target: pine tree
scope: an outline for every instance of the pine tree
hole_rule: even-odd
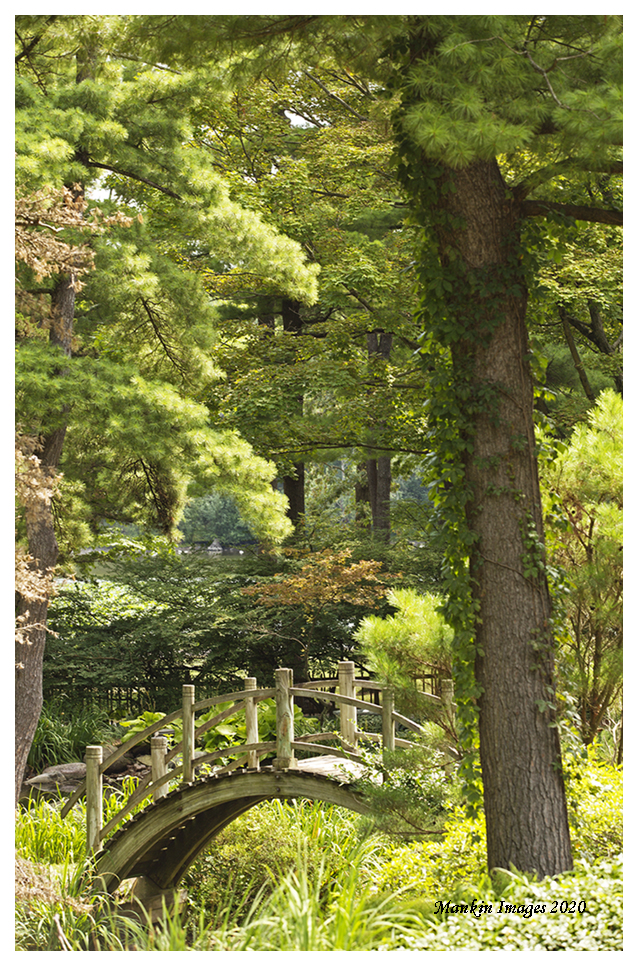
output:
[[[424,245],[417,271],[421,290],[422,354],[432,370],[429,412],[438,459],[438,505],[444,522],[448,559],[448,620],[457,632],[455,677],[459,708],[470,740],[477,710],[489,867],[515,867],[547,876],[570,868],[572,862],[557,728],[553,662],[552,609],[545,568],[543,524],[533,425],[533,387],[526,322],[528,286],[535,269],[521,241],[526,219],[559,217],[621,226],[622,216],[615,206],[590,204],[587,197],[560,202],[542,192],[558,178],[590,172],[613,175],[621,173],[621,18],[613,16],[272,16],[175,18],[172,51],[179,36],[190,35],[200,51],[224,51],[237,74],[282,69],[282,63],[315,64],[327,56],[359,68],[401,101],[396,117],[399,168]],[[523,151],[530,153],[527,175],[508,182],[508,171]]]
[[[588,422],[577,425],[569,441],[554,458],[543,465],[542,476],[549,533],[549,560],[561,575],[561,597],[567,625],[567,634],[563,636],[562,649],[569,692],[575,694],[583,741],[587,745],[593,742],[621,695],[623,670],[623,458],[622,454],[623,422],[621,397],[609,388],[601,393],[590,412]]]
[[[256,533],[279,541],[288,531],[282,497],[272,489],[274,466],[256,456],[236,432],[215,430],[202,400],[203,386],[214,374],[210,351],[215,314],[198,277],[181,267],[184,250],[202,241],[209,243],[216,265],[243,265],[266,276],[275,290],[301,301],[315,300],[315,273],[296,244],[268,226],[263,219],[232,201],[223,182],[191,144],[191,115],[202,97],[225,96],[217,72],[174,72],[139,59],[122,17],[74,16],[20,16],[16,17],[17,186],[22,198],[48,187],[66,191],[64,207],[74,216],[58,227],[39,217],[21,226],[23,245],[19,250],[18,417],[26,434],[36,438],[42,470],[50,476],[64,470],[57,507],[63,535],[43,490],[39,508],[31,505],[25,535],[33,565],[47,575],[58,561],[60,538],[80,519],[96,526],[105,519],[143,522],[171,536],[192,482],[209,489],[213,483],[234,496]],[[16,664],[16,802],[42,699],[42,671],[47,595],[40,602],[24,597],[17,604],[25,639]],[[41,237],[57,234],[71,246],[66,262],[50,252],[37,263],[28,246],[42,252]],[[76,243],[83,238],[92,245],[94,266],[81,280]],[[109,238],[99,238],[100,209],[108,213]],[[111,196],[98,206],[94,197],[100,192]]]

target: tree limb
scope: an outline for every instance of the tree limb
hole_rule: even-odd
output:
[[[327,88],[321,81],[308,71],[304,70],[303,73],[306,76],[316,84],[331,98],[338,102],[359,120],[366,121],[367,117],[361,114],[338,95]]]
[[[539,169],[533,172],[514,187],[515,195],[520,199],[524,199],[537,187],[572,167],[576,166],[585,170],[606,174],[623,175],[623,161],[610,161],[609,163],[595,166],[581,162],[577,159],[568,157]]]
[[[114,166],[87,159],[84,162],[87,166],[109,171],[123,176],[147,185],[177,200],[183,200],[182,196],[171,190],[139,175],[119,168]]]
[[[623,213],[619,211],[608,210],[586,206],[567,204],[549,201],[524,199],[521,203],[521,211],[524,217],[547,216],[550,212],[555,212],[569,216],[581,221],[594,222],[623,227]]]

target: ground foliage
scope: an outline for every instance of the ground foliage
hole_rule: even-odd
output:
[[[262,803],[229,825],[189,869],[185,882],[189,897],[186,919],[168,916],[153,928],[126,926],[117,912],[89,898],[83,887],[85,847],[83,806],[79,804],[62,822],[57,804],[41,803],[21,808],[17,818],[17,873],[16,941],[18,950],[395,950],[501,949],[544,950],[619,950],[622,944],[621,893],[621,769],[611,765],[593,748],[570,769],[568,788],[576,862],[574,872],[540,880],[510,870],[491,879],[486,875],[483,820],[470,818],[450,803],[439,838],[400,843],[375,829],[368,820],[339,809],[303,801]],[[456,905],[473,902],[494,907],[478,917]],[[587,912],[562,912],[558,904],[585,901]],[[106,803],[107,819],[118,808],[119,798],[114,794]],[[451,901],[447,912],[436,912],[437,901]],[[514,906],[518,912],[499,912],[500,903]],[[558,901],[557,913],[549,912],[553,901]],[[545,912],[533,908],[546,903]]]
[[[56,701],[45,702],[38,724],[28,759],[28,766],[38,775],[48,766],[70,762],[80,762],[84,760],[87,745],[99,743],[106,746],[121,736],[121,730],[115,726],[104,708],[71,702],[66,695]]]

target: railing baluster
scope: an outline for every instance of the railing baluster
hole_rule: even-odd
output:
[[[393,719],[394,705],[394,693],[392,688],[383,688],[382,693],[382,747],[391,751],[395,751],[395,724]]]
[[[293,753],[292,744],[294,740],[294,716],[293,699],[288,689],[293,685],[293,674],[291,669],[285,668],[275,670],[276,729],[276,757],[273,763],[274,767],[282,769],[295,768],[297,764]]]
[[[183,715],[182,719],[183,729],[183,743],[182,747],[183,755],[183,781],[190,784],[193,780],[194,769],[195,735],[194,721],[195,719],[193,706],[195,699],[195,687],[192,685],[183,685]]]
[[[340,703],[340,731],[343,738],[348,745],[355,748],[356,746],[357,711],[355,707]],[[339,661],[338,667],[339,693],[344,696],[355,697],[354,679],[355,675],[355,665],[353,661]]]
[[[102,778],[101,767],[103,759],[103,751],[102,746],[95,745],[86,747],[86,826],[87,848],[88,853],[99,850],[101,837],[103,804],[102,793]]]
[[[454,684],[453,680],[447,679],[441,680],[441,696],[443,708],[453,730],[455,726]]]
[[[246,740],[247,744],[259,743],[258,714],[257,704],[254,698],[248,697],[245,700],[246,728],[247,733]],[[247,764],[249,769],[259,769],[259,759],[257,751],[249,751]],[[256,678],[253,677],[244,679],[244,690],[255,689],[257,688]]]
[[[167,769],[166,764],[167,742],[166,736],[157,734],[151,737],[151,767],[152,781],[154,781],[166,773]],[[169,790],[169,783],[165,783],[153,790],[153,800],[157,801],[167,795]]]

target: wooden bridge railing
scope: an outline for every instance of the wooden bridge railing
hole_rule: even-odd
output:
[[[241,768],[260,770],[260,759],[275,754],[272,765],[276,770],[297,768],[296,751],[335,755],[358,761],[358,739],[378,741],[385,750],[412,746],[411,742],[395,735],[397,724],[419,734],[421,728],[419,724],[395,711],[393,691],[379,683],[355,677],[354,661],[338,662],[338,677],[294,686],[292,669],[276,669],[274,688],[256,688],[256,678],[244,679],[244,690],[195,701],[194,685],[184,685],[182,707],[137,733],[120,746],[104,762],[102,746],[86,746],[86,780],[67,801],[62,810],[63,817],[82,796],[86,794],[87,845],[89,851],[98,850],[109,835],[136,806],[152,793],[155,802],[167,795],[170,781],[180,777],[184,784],[192,783],[197,768],[228,755],[236,756],[233,762],[215,769],[216,777]],[[103,776],[106,770],[131,749],[149,737],[151,745],[151,774],[139,783],[120,811],[103,826]],[[296,739],[294,733],[294,699],[303,697],[338,705],[340,713],[340,731],[306,734]],[[246,742],[209,753],[198,751],[196,745],[200,736],[241,710],[246,717]],[[276,742],[260,742],[258,727],[258,701],[274,697],[276,707]],[[357,709],[381,715],[382,733],[361,732],[357,727]],[[425,693],[452,721],[454,710],[452,683],[444,683],[443,698]],[[182,718],[182,741],[168,751],[166,736],[160,732],[178,718]],[[197,712],[229,702],[233,704],[195,727]],[[381,705],[356,698],[357,688],[380,691]],[[182,758],[181,768],[170,764],[180,754]],[[330,741],[340,743],[337,748],[324,744]]]

